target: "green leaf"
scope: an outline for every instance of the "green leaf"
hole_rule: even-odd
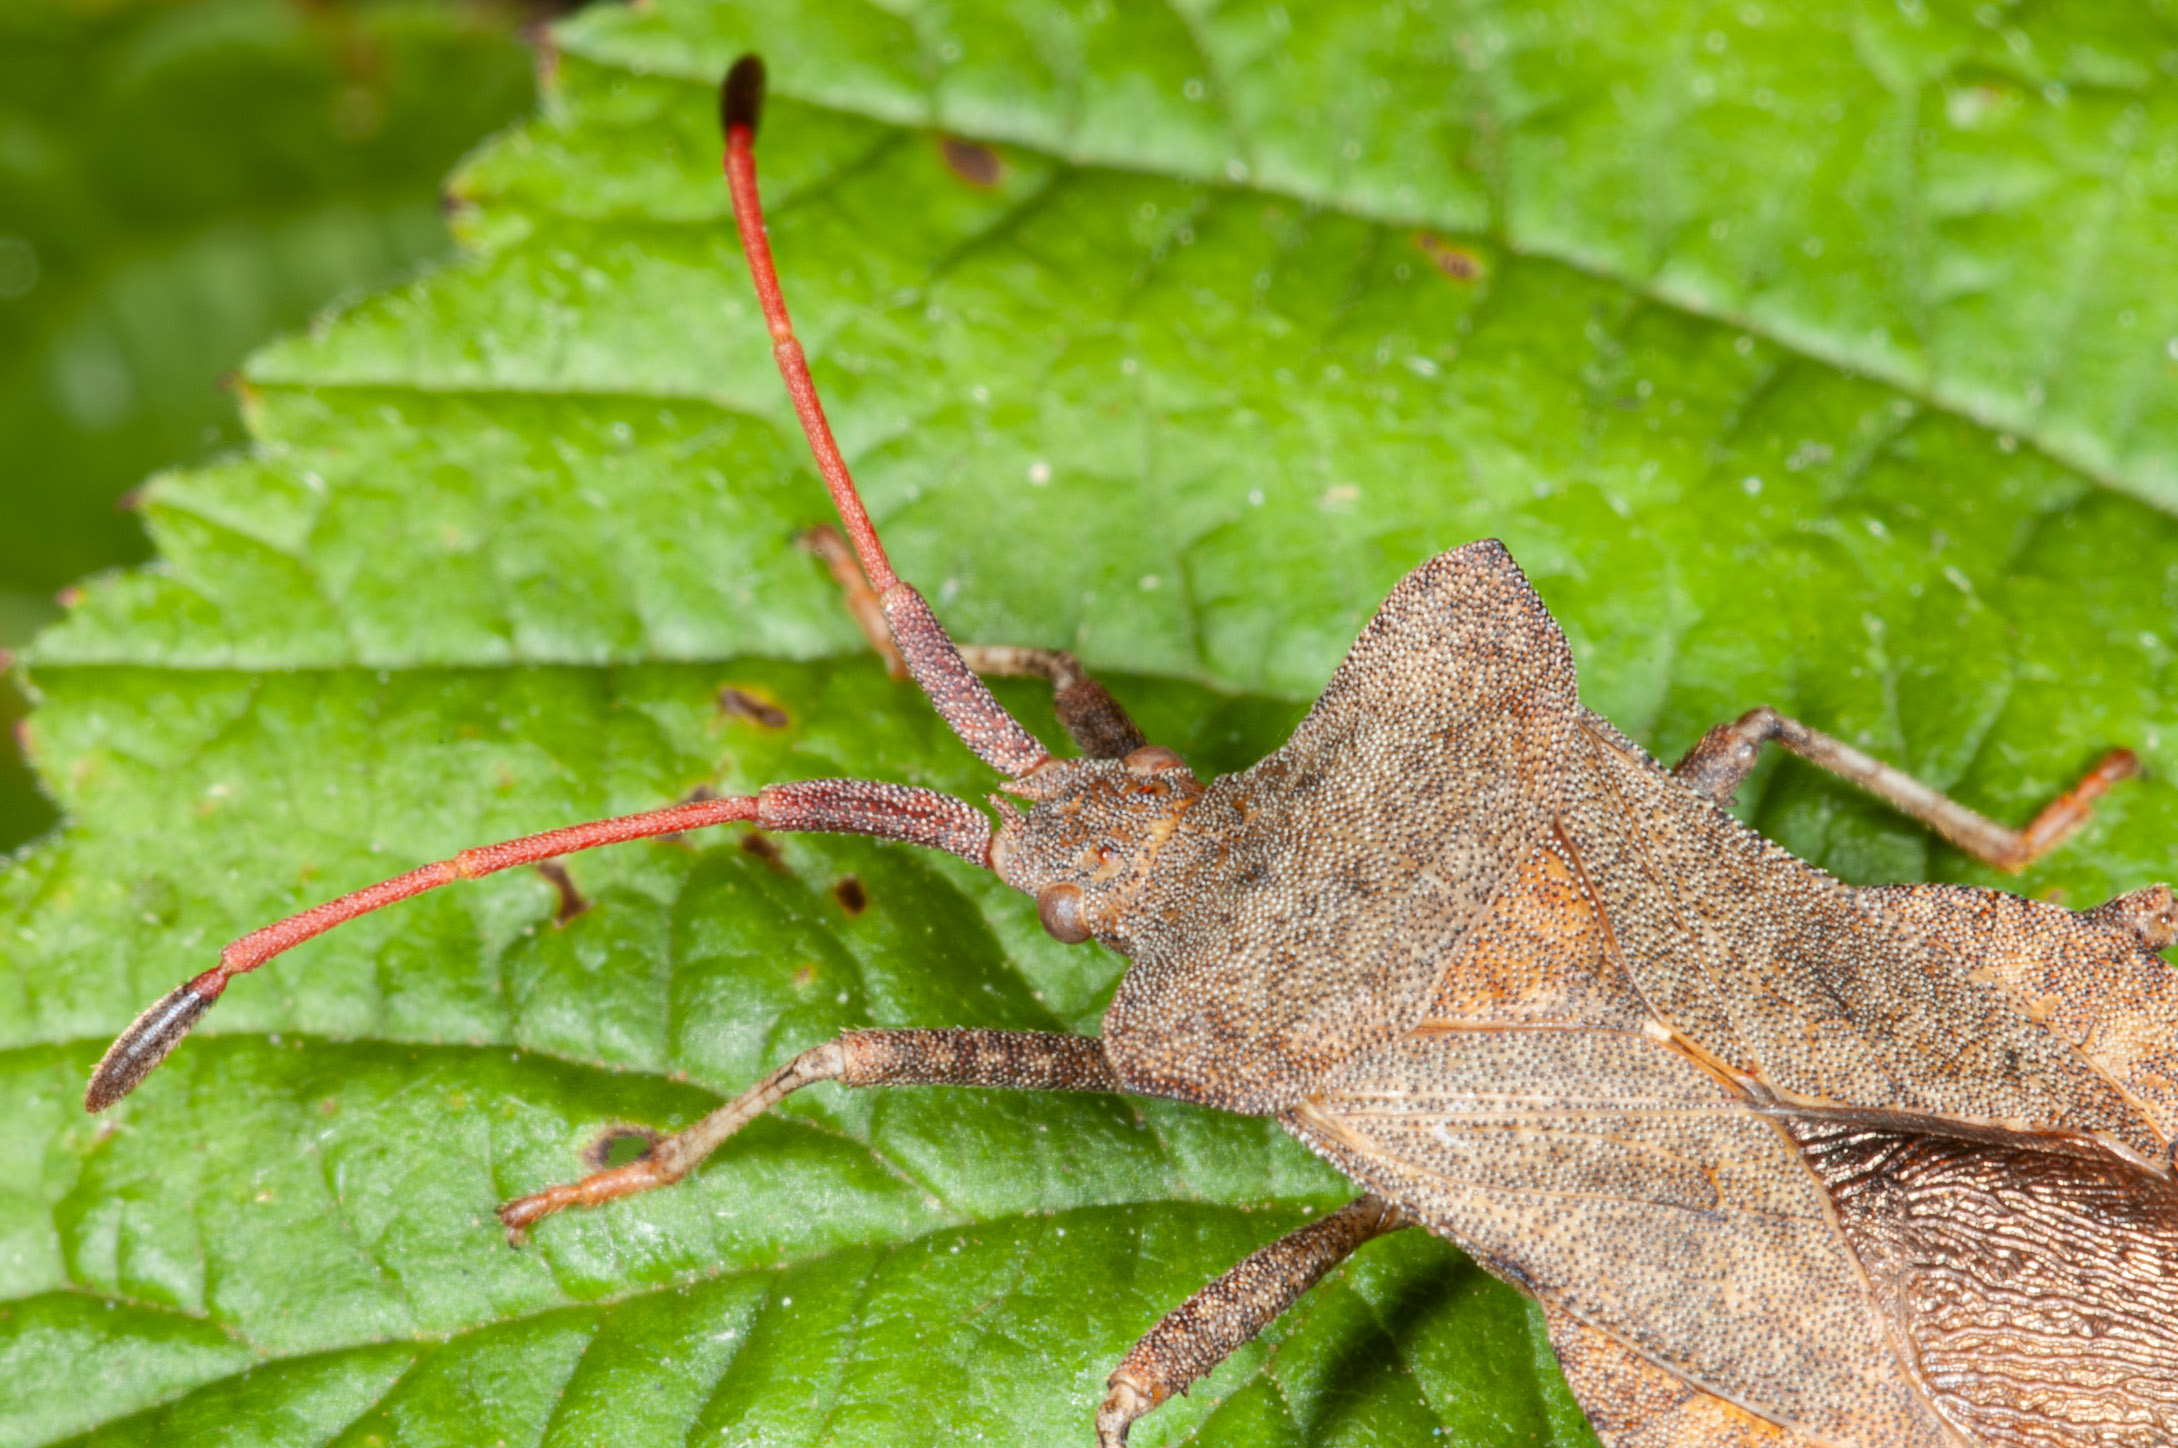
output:
[[[45,599],[86,571],[142,561],[150,544],[120,499],[155,468],[202,461],[245,440],[235,401],[218,383],[250,350],[336,297],[383,285],[449,250],[435,191],[445,172],[473,142],[530,106],[529,65],[507,14],[394,0],[314,8],[272,0],[129,0],[93,5],[27,0],[0,10],[0,454],[8,459],[7,526],[0,530],[0,650],[21,646],[51,611]],[[0,751],[0,852],[51,825],[54,816],[7,748]],[[0,684],[0,727],[24,712],[13,690]]]
[[[2082,906],[2172,871],[2172,639],[2178,627],[2178,287],[2160,263],[2178,207],[2178,26],[2155,15],[1717,7],[958,5],[907,16],[840,0],[742,7],[666,0],[564,23],[547,113],[457,178],[473,259],[259,355],[247,371],[254,449],[148,489],[158,568],[99,581],[35,650],[34,756],[71,816],[63,839],[0,877],[0,1089],[33,1169],[0,1194],[0,1443],[190,1441],[224,1431],[280,1443],[1085,1442],[1104,1375],[1133,1338],[1211,1274],[1352,1191],[1270,1125],[1161,1103],[931,1091],[802,1093],[675,1189],[546,1222],[520,1251],[500,1240],[492,1204],[582,1171],[578,1153],[619,1124],[683,1124],[798,1048],[858,1023],[1092,1029],[1123,961],[1044,939],[1027,903],[954,860],[856,841],[693,836],[569,859],[582,915],[527,871],[436,894],[344,928],[234,985],[201,1034],[107,1119],[76,1110],[83,1074],[113,1033],[236,932],[467,844],[766,780],[854,773],[979,795],[993,779],[863,653],[825,573],[791,538],[826,515],[767,351],[715,173],[714,79],[741,48],[762,46],[775,83],[761,153],[785,284],[841,437],[897,561],[964,639],[1071,646],[1199,769],[1235,769],[1276,744],[1386,590],[1436,548],[1505,537],[1573,639],[1587,701],[1669,758],[1712,723],[1767,701],[1881,753],[2001,819],[2020,820],[2114,744],[2150,765],[2018,887]],[[1528,1309],[1449,1248],[1411,1232],[1374,1245],[1133,1441],[1591,1443]],[[1852,879],[1998,879],[1842,786],[1786,764],[1745,790],[1749,817],[1789,847]],[[719,708],[728,686],[776,704],[783,728]],[[1004,698],[1049,736],[1048,702],[1012,687]]]

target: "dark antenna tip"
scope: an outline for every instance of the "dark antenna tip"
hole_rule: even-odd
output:
[[[100,1113],[127,1095],[170,1053],[217,999],[218,991],[200,995],[195,982],[183,984],[144,1011],[111,1046],[94,1071],[85,1093],[85,1109],[92,1113]]]
[[[741,56],[728,70],[721,89],[721,116],[723,129],[729,134],[737,126],[746,127],[753,138],[757,130],[763,103],[765,84],[764,66],[760,58],[752,53]]]

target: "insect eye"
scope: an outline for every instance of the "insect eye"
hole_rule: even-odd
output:
[[[1174,750],[1166,746],[1151,745],[1132,751],[1122,761],[1127,770],[1137,773],[1153,773],[1186,768],[1184,759]]]
[[[1054,939],[1067,944],[1081,943],[1089,938],[1091,933],[1085,918],[1083,891],[1078,885],[1062,882],[1049,885],[1039,891],[1036,900],[1039,919],[1044,928]]]

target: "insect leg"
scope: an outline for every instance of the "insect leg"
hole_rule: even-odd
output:
[[[873,652],[884,662],[888,674],[898,681],[909,677],[907,665],[893,639],[877,593],[870,585],[852,548],[837,530],[828,525],[819,525],[798,536],[797,543],[824,562],[841,590],[843,602]]]
[[[1026,646],[968,645],[961,650],[964,658],[977,673],[985,676],[1040,677],[1053,684],[1055,708],[1059,721],[1087,758],[1121,759],[1146,746],[1145,736],[1117,700],[1086,672],[1072,653]]]
[[[1095,1419],[1099,1448],[1122,1448],[1131,1423],[1188,1387],[1248,1341],[1346,1257],[1374,1238],[1417,1223],[1400,1208],[1372,1193],[1250,1255],[1167,1314],[1130,1349],[1108,1380],[1109,1392]]]
[[[1047,1091],[1120,1092],[1099,1038],[1035,1032],[976,1029],[892,1030],[855,1030],[803,1052],[739,1096],[682,1131],[655,1141],[639,1160],[508,1202],[498,1210],[512,1240],[519,1240],[529,1226],[546,1215],[570,1206],[592,1206],[678,1181],[748,1123],[800,1088],[824,1080],[852,1087],[920,1085],[951,1085]]]
[[[1072,653],[1027,646],[962,645],[958,652],[970,669],[980,676],[1039,677],[1053,684],[1058,719],[1086,757],[1119,759],[1145,746],[1146,738],[1114,697],[1087,674]],[[893,678],[906,679],[909,670],[893,641],[878,599],[847,541],[829,526],[820,526],[803,535],[799,542],[825,562],[841,588],[847,609]]]
[[[1907,815],[1925,823],[1968,854],[2003,870],[2018,872],[2060,842],[2090,818],[2093,802],[2113,783],[2137,773],[2138,761],[2129,749],[2109,752],[2071,789],[2043,809],[2024,830],[2010,830],[1900,771],[1765,705],[1711,731],[1674,767],[1674,775],[1701,793],[1725,802],[1753,769],[1761,744],[1772,741],[1819,767],[1850,780]]]

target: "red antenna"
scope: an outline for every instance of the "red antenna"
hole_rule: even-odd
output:
[[[987,868],[992,827],[987,816],[965,801],[924,789],[877,782],[829,779],[769,786],[755,795],[697,800],[653,811],[579,824],[472,849],[340,897],[247,934],[224,947],[217,965],[180,986],[142,1013],[114,1042],[93,1072],[85,1097],[86,1110],[100,1112],[128,1094],[163,1060],[224,992],[229,980],[346,921],[447,884],[596,847],[738,821],[774,830],[856,833],[942,848]]]
[[[774,355],[798,417],[847,534],[909,670],[938,713],[979,757],[1010,777],[1021,778],[1050,757],[1038,741],[1003,709],[964,660],[921,596],[894,573],[825,418],[802,347],[794,335],[768,244],[758,191],[753,146],[765,91],[762,62],[749,54],[731,67],[721,89],[721,116],[726,138],[724,164],[739,234],[773,341]]]
[[[794,334],[769,246],[758,191],[753,148],[765,87],[764,67],[756,56],[743,56],[730,69],[721,87],[721,116],[725,140],[724,166],[735,218],[757,296],[773,341],[775,357],[796,413],[845,530],[873,590],[881,596],[899,584],[828,424],[802,348]]]
[[[965,801],[924,789],[855,780],[820,780],[770,786],[755,795],[693,801],[653,811],[580,824],[473,849],[330,901],[252,932],[224,947],[218,965],[186,982],[149,1008],[116,1040],[95,1069],[84,1098],[87,1110],[99,1112],[128,1094],[169,1054],[218,999],[231,979],[346,921],[453,882],[600,846],[742,820],[773,830],[853,833],[937,847],[987,867],[993,827],[985,813]],[[765,235],[752,150],[763,94],[763,68],[749,55],[731,67],[722,90],[726,169],[738,227],[782,375],[848,537],[911,674],[939,714],[980,758],[1016,779],[1048,761],[1042,745],[1003,709],[969,666],[919,594],[895,575],[824,416],[801,346],[793,333]]]

